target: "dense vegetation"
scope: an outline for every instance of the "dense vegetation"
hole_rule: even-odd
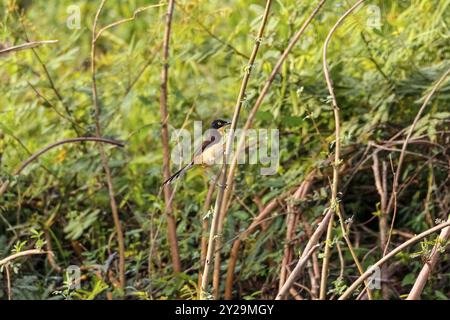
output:
[[[161,118],[161,89],[168,2],[148,9],[149,0],[106,1],[98,17],[96,32],[115,21],[135,17],[101,32],[92,51],[92,31],[101,1],[54,1],[0,0],[0,50],[33,41],[59,40],[0,55],[0,260],[27,250],[39,251],[1,264],[0,299],[196,299],[200,289],[199,272],[203,270],[209,226],[219,188],[210,189],[212,177],[220,168],[192,170],[165,191],[175,191],[170,205],[162,192],[164,152],[162,122],[168,123],[170,130],[183,127],[193,131],[193,122],[201,120],[206,127],[214,118],[232,119],[243,76],[251,71],[237,127],[242,127],[284,49],[320,1],[273,0],[262,38],[258,37],[266,2],[238,0],[216,1],[176,0],[169,37],[167,120]],[[338,298],[360,276],[351,249],[364,271],[400,244],[426,230],[447,221],[449,213],[449,123],[450,82],[444,77],[450,67],[450,0],[366,1],[348,15],[332,36],[328,48],[327,61],[340,115],[339,164],[334,161],[336,146],[333,101],[325,81],[323,65],[324,41],[336,22],[355,2],[328,0],[311,21],[277,73],[252,123],[252,128],[276,128],[280,130],[280,157],[277,175],[260,175],[260,165],[239,164],[234,177],[222,230],[216,236],[220,245],[209,279],[208,296],[245,299],[274,299],[327,210],[338,211],[334,218],[328,241],[324,232],[317,249],[289,291],[288,299],[319,299],[323,260],[328,260],[325,298]],[[422,268],[433,256],[437,258],[421,295],[422,299],[448,299],[450,292],[450,271],[447,228],[424,238],[401,251],[382,266],[382,290],[373,289],[372,298],[403,299],[408,295]],[[41,155],[17,174],[21,164],[38,151],[62,139],[95,136],[122,142],[124,146],[85,141],[62,144]],[[74,289],[68,281],[68,267],[80,266],[81,287]],[[339,171],[339,192],[332,197],[333,169]],[[247,64],[256,42],[261,43],[253,66]],[[93,96],[92,52],[95,57],[96,96]],[[120,221],[115,220],[111,202],[111,190]],[[366,298],[360,289],[351,298]],[[431,92],[423,113],[417,113]],[[178,165],[171,163],[170,173],[177,171]],[[168,237],[175,231],[176,245]],[[252,224],[263,211],[265,217]],[[395,185],[400,160],[402,168]],[[81,15],[77,28],[77,7]]]

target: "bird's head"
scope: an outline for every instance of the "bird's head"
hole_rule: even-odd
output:
[[[226,126],[231,124],[231,122],[229,121],[218,119],[216,120],[215,120],[211,123],[211,127],[214,129],[219,129]]]

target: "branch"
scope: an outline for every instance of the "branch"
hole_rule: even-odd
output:
[[[369,268],[368,268],[366,272],[359,277],[343,294],[338,300],[343,300],[347,299],[354,290],[365,281],[368,277],[372,275],[375,268],[379,267],[396,255],[404,249],[429,235],[446,227],[450,226],[450,222],[443,223],[425,231],[405,242],[393,250]]]
[[[286,227],[286,233],[284,243],[284,251],[280,271],[279,288],[282,287],[286,279],[288,271],[288,267],[291,263],[293,256],[294,244],[293,240],[295,237],[296,226],[298,222],[299,216],[302,213],[295,209],[293,202],[297,202],[304,199],[308,193],[314,178],[315,172],[314,170],[307,175],[305,179],[300,185],[300,186],[294,194],[291,199],[288,199],[287,208]]]
[[[171,31],[172,20],[175,4],[175,0],[169,0],[166,16],[165,28],[163,44],[163,68],[161,74],[160,112],[161,120],[161,133],[163,153],[163,177],[165,182],[171,176],[170,171],[170,151],[169,144],[168,121],[169,114],[168,111],[168,81],[169,59],[169,47]],[[176,230],[176,221],[173,215],[172,194],[173,193],[169,184],[165,184],[163,188],[165,205],[165,213],[167,217],[167,221],[168,235],[174,273],[181,272],[181,265]]]
[[[294,36],[290,40],[288,45],[279,58],[259,95],[252,109],[249,114],[245,124],[233,158],[231,161],[226,184],[228,187],[225,191],[223,204],[227,204],[231,193],[234,176],[237,164],[237,160],[244,147],[246,134],[250,127],[257,112],[265,98],[276,76],[283,65],[287,57],[297,43],[300,38],[313,19],[318,13],[321,8],[324,4],[326,0],[321,0],[317,6],[308,17]],[[224,221],[227,211],[226,206],[222,206],[220,215],[218,233],[222,233]]]
[[[18,45],[10,47],[3,49],[0,50],[0,55],[4,54],[8,54],[12,52],[19,51],[23,50],[37,47],[42,45],[51,44],[57,43],[60,40],[43,40],[41,41],[33,41]]]
[[[92,137],[80,137],[76,138],[70,138],[59,141],[51,144],[45,147],[37,152],[33,154],[26,160],[14,171],[13,175],[17,175],[21,174],[23,170],[35,160],[48,151],[63,144],[91,141],[112,144],[120,147],[124,147],[123,143],[118,141],[104,138]],[[10,182],[6,180],[0,188],[0,196],[5,192]]]
[[[225,291],[224,297],[227,301],[232,298],[232,288],[234,280],[234,273],[240,247],[241,243],[246,240],[249,235],[262,223],[266,220],[267,216],[275,210],[283,199],[290,195],[290,191],[271,200],[260,212],[257,217],[255,217],[247,229],[240,233],[234,241],[230,253],[230,257],[228,263],[226,278]]]
[[[9,256],[1,260],[0,261],[0,266],[4,265],[17,258],[30,255],[45,254],[48,252],[40,249],[32,249],[30,250],[26,250]]]
[[[324,217],[319,225],[311,237],[306,245],[300,258],[296,265],[296,266],[290,274],[286,281],[280,289],[277,295],[276,300],[282,300],[287,294],[289,290],[292,286],[298,277],[304,266],[305,262],[303,258],[308,255],[312,248],[317,245],[317,244],[328,225],[333,213],[331,209],[327,209],[327,211]]]
[[[413,132],[422,114],[431,98],[438,89],[439,87],[444,81],[450,72],[450,67],[441,77],[432,88],[430,92],[426,97],[415,118],[410,128],[406,138],[403,143],[396,172],[395,171],[392,191],[387,208],[386,214],[389,214],[396,199],[397,195],[398,186],[400,178],[401,171],[406,151],[407,146],[409,142]],[[383,256],[386,255],[387,251],[390,241],[390,232],[384,249]],[[394,225],[394,217],[391,222],[391,232]]]
[[[227,176],[227,170],[232,150],[234,135],[245,95],[248,83],[261,42],[268,19],[272,0],[267,0],[262,20],[259,29],[256,41],[248,63],[248,69],[243,78],[236,103],[230,131],[226,143],[226,150],[224,156],[224,162],[221,171],[220,179],[221,188],[218,189],[216,201],[211,223],[206,260],[203,274],[201,292],[201,298],[204,299],[207,291],[209,276],[210,266],[212,262],[214,250],[217,241],[221,241],[217,236],[218,226],[221,214],[221,209],[223,205],[224,195]],[[220,262],[216,258],[216,267]],[[217,247],[220,247],[220,243]]]
[[[123,19],[112,23],[100,29],[94,39],[95,43],[97,41],[101,34],[105,31],[109,29],[127,22],[135,20],[138,14],[141,12],[151,8],[160,7],[166,5],[165,3],[160,3],[162,4],[151,5],[144,7],[139,8],[135,10],[132,17]]]
[[[120,287],[122,290],[125,286],[125,249],[124,238],[116,202],[111,172],[108,163],[108,159],[102,144],[99,144],[99,150],[100,156],[105,175],[110,203],[111,210],[114,222],[115,230],[117,237],[119,256],[119,273]],[[97,38],[96,31],[98,20],[106,0],[102,0],[98,10],[95,16],[92,33],[91,52],[91,63],[92,85],[92,97],[94,109],[95,110],[94,119],[97,137],[101,137],[102,134],[100,120],[100,105],[99,107],[96,79],[96,65],[95,61],[96,43]]]
[[[226,181],[227,189],[226,187],[221,206],[217,234],[222,234],[224,222],[227,211],[227,205],[231,193],[234,175],[237,164],[237,160],[244,146],[246,133],[250,127],[257,112],[268,92],[268,91],[280,69],[284,63],[288,55],[296,44],[308,26],[324,4],[326,0],[321,0],[317,6],[305,21],[297,32],[290,40],[288,45],[279,58],[270,75],[266,81],[251,111],[250,112],[245,124],[234,155],[230,164],[230,169]]]
[[[332,194],[331,197],[331,212],[334,212],[339,205],[337,196],[338,192],[339,178],[339,166],[341,161],[340,156],[340,120],[339,109],[333,87],[332,81],[329,74],[329,70],[327,62],[327,51],[330,40],[335,31],[345,18],[357,8],[364,0],[359,0],[348,10],[340,17],[329,33],[324,43],[323,54],[323,68],[325,79],[327,83],[327,87],[331,97],[335,123],[335,157],[333,167]],[[320,289],[320,299],[326,299],[326,289],[328,274],[328,268],[330,253],[330,248],[329,244],[332,236],[332,230],[333,218],[331,218],[327,233],[326,243],[324,257],[322,267],[322,273]],[[342,217],[339,215],[340,221]]]
[[[440,256],[440,249],[443,247],[441,243],[445,243],[449,239],[450,235],[450,228],[444,228],[441,232],[437,241],[427,261],[424,265],[415,282],[406,300],[415,300],[419,299],[428,279],[438,260]],[[450,215],[447,221],[450,222]]]
[[[248,59],[246,60],[250,59],[247,55],[241,52],[236,48],[229,43],[222,39],[216,35],[210,30],[199,20],[195,18],[194,19],[194,20],[201,28],[202,29],[211,36],[211,37],[230,49],[238,55],[242,57]],[[189,13],[183,5],[179,5],[180,9],[186,14],[188,14]]]

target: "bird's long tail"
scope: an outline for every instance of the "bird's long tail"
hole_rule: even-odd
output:
[[[162,187],[168,183],[171,183],[178,178],[183,175],[186,171],[192,167],[193,163],[194,162],[191,162],[179,170],[163,183],[161,186]]]

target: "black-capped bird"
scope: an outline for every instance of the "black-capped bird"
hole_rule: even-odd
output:
[[[168,183],[170,183],[184,174],[189,169],[196,165],[209,166],[219,163],[222,159],[225,148],[226,139],[225,134],[225,127],[231,124],[231,122],[226,120],[216,119],[211,124],[211,128],[207,132],[206,137],[201,146],[193,155],[190,163],[189,163],[174,174],[162,184],[162,187]]]

